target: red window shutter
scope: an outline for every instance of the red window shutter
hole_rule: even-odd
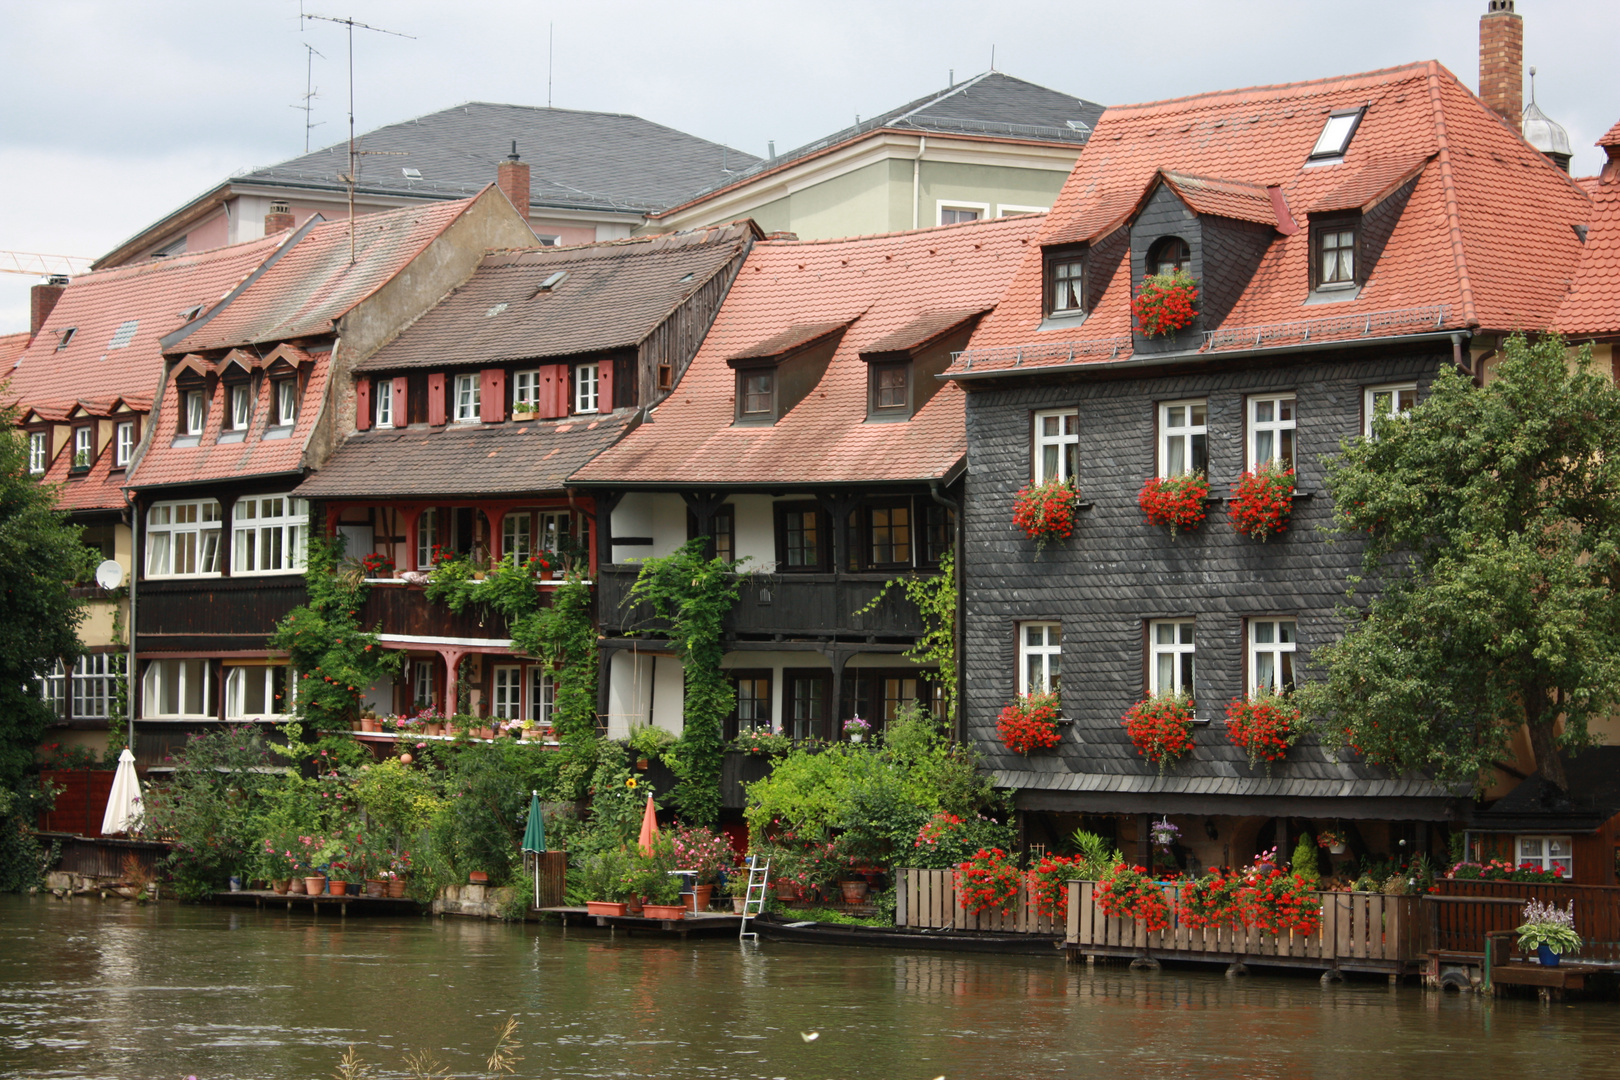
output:
[[[568,367],[564,365],[550,365],[540,368],[539,415],[546,419],[562,418],[568,416]]]
[[[446,422],[446,398],[445,387],[446,377],[443,372],[435,372],[428,375],[428,421],[431,426],[443,426]]]
[[[402,428],[408,426],[409,422],[408,410],[408,378],[404,376],[397,376],[392,380],[393,390],[393,406],[392,411],[393,423],[396,428]]]
[[[598,364],[598,412],[607,414],[613,410],[613,377],[615,364],[613,360],[609,359]]]
[[[505,370],[500,368],[482,369],[480,377],[480,412],[481,420],[486,423],[501,423],[505,418]]]
[[[369,378],[362,378],[356,382],[356,429],[360,431],[369,430],[372,424],[372,414],[371,409],[373,381]]]

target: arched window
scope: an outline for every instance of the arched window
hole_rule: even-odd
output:
[[[1150,249],[1147,261],[1147,273],[1152,274],[1168,274],[1176,270],[1190,272],[1191,259],[1189,246],[1182,238],[1172,236],[1160,239]]]

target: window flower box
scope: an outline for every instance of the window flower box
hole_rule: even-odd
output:
[[[1173,540],[1178,531],[1189,531],[1197,528],[1207,515],[1206,505],[1210,495],[1209,484],[1204,472],[1181,473],[1167,478],[1152,477],[1146,481],[1138,497],[1139,506],[1146,516],[1149,524],[1168,526]]]
[[[1069,538],[1072,534],[1079,501],[1079,490],[1068,480],[1051,479],[1039,484],[1026,485],[1017,492],[1014,503],[1013,524],[1036,542],[1038,554],[1050,543]]]
[[[1058,695],[1049,691],[1018,696],[1017,700],[1005,706],[998,715],[997,733],[1003,744],[1011,751],[1024,755],[1056,747],[1061,739],[1060,721],[1061,709]]]
[[[1122,722],[1135,748],[1146,759],[1156,765],[1161,774],[1174,765],[1192,749],[1195,714],[1192,697],[1175,694],[1160,694],[1145,699],[1132,706],[1124,716]]]
[[[1263,542],[1274,534],[1286,531],[1290,519],[1295,481],[1295,470],[1283,468],[1275,462],[1266,462],[1251,472],[1245,472],[1234,486],[1229,511],[1234,528],[1241,534]]]
[[[1199,291],[1196,280],[1185,270],[1178,268],[1168,273],[1147,275],[1142,281],[1133,304],[1133,311],[1139,331],[1148,337],[1168,337],[1192,325],[1198,314]]]
[[[1259,690],[1250,698],[1235,698],[1226,709],[1227,734],[1232,743],[1245,751],[1252,765],[1280,761],[1285,758],[1289,748],[1297,742],[1307,726],[1299,710],[1286,699],[1268,690]]]

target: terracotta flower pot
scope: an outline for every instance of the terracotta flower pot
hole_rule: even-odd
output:
[[[344,896],[348,894],[349,883],[347,881],[335,880],[329,880],[328,885],[331,896]]]
[[[401,878],[392,878],[387,883],[387,896],[390,898],[403,898],[406,894],[407,883],[405,879]]]
[[[857,905],[864,902],[870,887],[866,881],[840,881],[839,885],[844,903],[850,905]]]
[[[283,895],[288,892],[290,885],[290,881],[283,879],[281,880],[276,880],[272,882],[272,891],[278,895]]]
[[[289,880],[287,891],[289,895],[306,895],[305,878],[296,876]]]
[[[472,884],[487,884],[488,880],[488,876],[487,872],[479,871],[473,871],[469,873],[469,882]]]
[[[602,916],[624,916],[627,912],[627,904],[619,902],[593,901],[587,901],[588,914]]]
[[[680,905],[664,905],[647,903],[643,905],[643,913],[645,918],[668,920],[676,920],[685,918],[688,910]]]
[[[746,902],[746,897],[730,897],[732,904],[734,914],[740,915],[744,913],[744,909]]]
[[[631,896],[626,904],[629,914],[638,915],[642,914],[643,908],[642,898],[638,896]]]
[[[702,912],[708,910],[712,901],[712,897],[714,886],[710,884],[694,886],[694,890],[691,894],[691,912]]]
[[[366,879],[365,886],[365,896],[372,898],[382,898],[386,896],[387,888],[387,883],[380,879]]]
[[[637,770],[644,771],[650,767],[650,762],[648,758],[643,757],[637,759],[636,764]]]
[[[792,902],[799,898],[800,890],[797,883],[788,879],[778,878],[775,883],[777,899],[784,902]]]
[[[313,896],[321,895],[325,890],[327,879],[322,876],[307,876],[303,878],[305,889],[308,895]]]
[[[369,732],[373,733],[379,731],[379,722],[374,718],[366,717],[362,717],[360,723],[362,732]]]

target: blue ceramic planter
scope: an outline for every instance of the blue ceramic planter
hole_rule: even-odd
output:
[[[1559,954],[1552,951],[1549,946],[1543,944],[1538,946],[1537,953],[1539,963],[1544,966],[1559,966],[1561,959]]]

